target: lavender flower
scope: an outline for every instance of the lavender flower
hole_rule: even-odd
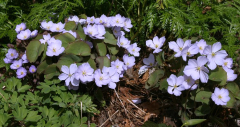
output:
[[[94,69],[92,68],[91,67],[89,63],[83,63],[83,64],[79,66],[75,74],[75,78],[79,80],[81,80],[82,83],[85,83],[93,81],[94,77],[93,78]]]
[[[120,47],[122,47],[126,49],[130,46],[130,41],[126,38],[123,36],[119,37],[118,40],[117,45]]]
[[[53,25],[54,23],[51,21],[48,22],[44,21],[42,23],[41,21],[41,26],[40,27],[44,30],[50,30],[50,29]]]
[[[10,67],[12,69],[17,69],[21,67],[22,65],[22,59],[18,60],[14,60]]]
[[[204,66],[207,62],[207,58],[204,56],[200,56],[196,59],[198,60],[192,59],[191,58],[188,62],[188,64],[189,65],[185,66],[184,71],[183,71],[185,75],[190,76],[195,80],[199,79],[199,77],[202,83],[207,83],[208,81],[208,74],[206,73],[209,73],[209,70]]]
[[[67,66],[63,65],[61,68],[61,70],[63,73],[58,76],[59,80],[65,80],[66,87],[67,86],[71,85],[70,84],[70,81],[73,86],[79,86],[79,83],[80,81],[74,78],[76,77],[74,75],[77,69],[77,65],[75,64],[71,64],[69,68]]]
[[[227,103],[230,99],[229,95],[229,91],[228,90],[224,88],[220,89],[216,87],[214,91],[214,92],[211,97],[213,101],[214,101],[216,105],[227,105]]]
[[[15,31],[18,33],[26,29],[26,24],[25,23],[21,23],[21,24],[16,25]]]
[[[70,16],[68,19],[68,21],[73,21],[77,23],[79,22],[79,20],[78,16],[74,15],[75,16]]]
[[[207,46],[204,50],[204,54],[208,55],[207,56],[208,62],[209,60],[208,65],[208,67],[212,70],[214,70],[217,66],[218,65],[222,65],[225,57],[228,55],[225,50],[218,51],[221,49],[221,44],[222,43],[218,42],[216,43],[215,43],[211,46]]]
[[[127,49],[130,54],[135,56],[139,56],[140,55],[139,52],[141,49],[142,48],[137,47],[137,43],[134,43],[130,45]]]
[[[107,72],[103,73],[105,72],[102,73],[100,69],[96,69],[98,70],[95,70],[94,75],[95,82],[98,87],[102,87],[102,85],[107,85],[110,81],[110,80],[109,76]]]
[[[56,24],[53,24],[51,28],[50,27],[51,32],[60,32],[64,31],[65,24],[64,24],[60,22]]]
[[[186,40],[185,42],[180,38],[178,38],[176,42],[173,41],[169,42],[169,48],[173,50],[175,50],[173,51],[177,53],[173,56],[177,57],[180,57],[182,54],[182,50],[186,47],[191,45],[191,40]]]
[[[35,30],[31,32],[31,38],[33,38],[37,36],[38,32],[38,30]]]
[[[135,57],[131,56],[129,58],[129,56],[125,54],[123,57],[123,60],[125,64],[123,67],[125,71],[126,70],[133,67],[135,64]]]
[[[35,73],[37,69],[34,65],[31,65],[29,69],[30,74],[31,73]]]
[[[183,76],[176,77],[176,75],[172,74],[171,74],[169,78],[168,77],[167,81],[169,85],[168,88],[168,90],[167,90],[169,94],[174,94],[175,96],[179,96],[181,95],[181,91],[185,90],[184,89],[184,86],[183,88],[182,84],[184,80]]]
[[[207,45],[205,40],[201,39],[200,41],[196,42],[197,45],[199,49],[199,53],[202,55],[204,55],[203,52],[205,48]]]
[[[58,41],[51,42],[51,43],[47,48],[47,50],[46,55],[51,57],[52,56],[58,56],[62,53],[63,53],[65,49],[66,48],[62,47],[62,43],[59,39]]]
[[[68,31],[64,30],[63,33],[69,33],[75,37],[76,39],[77,37],[77,36],[76,32],[74,32],[71,30]]]
[[[131,20],[129,18],[125,18],[124,22],[124,26],[123,29],[128,32],[130,32],[130,30],[128,30],[134,26],[131,24]]]
[[[124,69],[123,70],[124,63],[118,59],[116,60],[111,62],[111,67],[114,67],[116,69],[118,74],[122,74],[121,73]]]
[[[109,88],[114,89],[116,88],[116,83],[119,82],[119,74],[118,74],[116,69],[113,67],[106,67],[104,66],[102,70],[103,73],[108,73],[109,77],[109,83],[108,84]]]
[[[29,39],[31,35],[31,32],[28,28],[27,30],[21,31],[17,36],[17,38],[21,40],[25,40]]]
[[[112,17],[112,24],[111,22],[112,26],[123,27],[124,25],[124,18],[119,14],[115,15],[117,16]]]
[[[27,72],[27,70],[25,68],[21,67],[19,69],[18,67],[16,74],[17,74],[17,78],[21,79],[22,78],[26,76]]]
[[[153,39],[153,41],[151,40],[147,40],[146,42],[146,46],[150,47],[150,48],[154,49],[153,53],[158,53],[162,51],[162,49],[159,49],[163,46],[163,42],[164,43],[166,39],[165,40],[165,36],[164,36],[160,38],[159,39],[156,35]]]
[[[89,24],[93,23],[92,24],[95,22],[95,17],[93,16],[91,17],[87,17],[87,23]]]
[[[18,54],[16,50],[11,48],[9,50],[8,48],[8,53],[6,54],[6,58],[10,59],[13,60],[11,59],[16,59],[18,56]]]
[[[38,40],[42,43],[40,44],[44,44],[51,38],[50,34],[46,34],[48,35],[43,35],[43,39]]]

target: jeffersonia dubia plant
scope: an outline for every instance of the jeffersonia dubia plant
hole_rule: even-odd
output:
[[[194,108],[192,104],[196,102],[197,110],[194,112],[196,116],[205,116],[210,112],[205,112],[205,110],[210,111],[211,106],[210,97],[216,105],[221,105],[229,108],[233,108],[236,98],[239,98],[234,88],[238,88],[239,93],[239,89],[237,84],[233,82],[237,77],[237,73],[236,75],[232,69],[231,70],[233,61],[231,58],[227,58],[228,55],[225,50],[221,50],[221,42],[214,43],[213,45],[208,45],[203,39],[193,44],[192,45],[191,40],[182,41],[184,39],[178,38],[176,42],[172,41],[168,43],[169,48],[175,52],[173,55],[175,58],[182,57],[183,61],[171,64],[174,65],[179,64],[181,68],[177,75],[175,74],[168,73],[167,78],[161,79],[164,75],[163,64],[164,59],[163,54],[160,49],[163,44],[159,42],[157,36],[150,40],[146,40],[146,46],[154,50],[152,55],[151,53],[148,58],[144,58],[142,63],[146,64],[140,68],[139,73],[147,68],[155,68],[155,71],[151,73],[145,87],[149,89],[155,86],[160,79],[160,89],[166,89],[168,93],[177,96],[185,96],[185,99],[180,102],[183,107],[189,109]],[[167,61],[174,61],[174,57],[170,57]],[[182,112],[182,118],[190,116],[185,116],[186,112]],[[184,124],[188,118],[184,118],[182,121]],[[155,61],[155,57],[158,64],[154,65]],[[185,90],[186,92],[182,94]],[[184,67],[184,63],[186,64]]]
[[[130,44],[130,41],[124,37],[125,34],[122,30],[129,32],[131,27],[132,27],[130,19],[117,14],[116,16],[108,17],[103,14],[100,18],[90,17],[85,17],[85,19],[80,19],[76,16],[69,17],[67,23],[54,23],[51,21],[41,21],[41,29],[46,31],[43,34],[39,33],[36,37],[36,30],[32,32],[28,29],[26,29],[26,24],[22,23],[16,26],[17,38],[23,42],[27,43],[25,59],[32,63],[38,62],[37,70],[37,74],[40,75],[43,73],[46,79],[51,79],[55,77],[59,77],[59,80],[65,81],[65,85],[70,89],[76,90],[79,88],[79,84],[86,84],[94,81],[98,87],[102,87],[102,85],[108,85],[110,89],[115,89],[120,77],[123,77],[124,72],[135,65],[135,60],[134,56],[139,56],[140,49],[137,45],[137,43]],[[9,49],[9,52],[4,59],[5,63],[12,63],[11,69],[20,69],[17,73],[18,78],[24,78],[26,75],[26,71],[22,67],[24,59],[15,60],[18,56],[18,52],[14,49]],[[123,48],[133,55],[132,58],[124,55],[123,62],[115,58],[120,48]],[[30,66],[29,72],[32,73],[36,72],[34,66]],[[110,58],[105,56],[110,53]]]

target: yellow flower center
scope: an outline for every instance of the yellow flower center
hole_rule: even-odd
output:
[[[124,43],[122,42],[120,42],[120,45],[124,45]]]
[[[21,76],[22,75],[25,73],[21,72]]]
[[[199,49],[202,50],[204,49],[200,46]]]
[[[116,68],[118,69],[119,67],[117,64]]]
[[[116,23],[119,23],[119,20],[117,20]]]
[[[89,34],[92,35],[92,31],[90,31]]]
[[[153,63],[150,63],[150,66],[153,66]]]
[[[18,65],[15,67],[19,68],[21,66]]]
[[[114,29],[114,33],[117,33],[116,29],[115,31]]]
[[[55,29],[58,31],[61,29],[58,27]]]
[[[92,22],[93,20],[94,19],[89,20]]]
[[[98,22],[103,23],[103,21],[101,20]]]
[[[175,84],[174,87],[175,88],[179,87]]]
[[[35,69],[32,69],[32,72],[35,72]]]
[[[57,49],[53,48],[53,52],[56,52],[56,50]]]
[[[70,77],[73,75],[71,74],[67,75]]]
[[[218,99],[222,99],[222,96],[220,95],[218,95]]]
[[[228,62],[224,62],[224,65],[227,66]]]
[[[83,76],[86,76],[86,72],[84,70],[82,73]]]
[[[217,54],[214,53],[212,53],[212,57],[213,57]]]
[[[126,22],[124,22],[124,25],[127,26]]]
[[[189,83],[190,81],[190,79],[187,79],[186,82]]]
[[[155,48],[158,48],[158,45],[156,43]]]
[[[101,82],[103,79],[102,75],[99,79]]]
[[[197,70],[200,71],[202,69],[199,67],[197,67]]]
[[[23,30],[22,26],[20,29],[21,30]]]
[[[182,47],[178,48],[180,49],[181,52],[183,48]]]
[[[28,37],[25,35],[24,38],[25,39]]]
[[[11,57],[15,56],[13,55],[15,54],[11,53]]]
[[[187,52],[187,55],[190,55],[190,52]]]
[[[129,65],[129,63],[125,64],[128,65]]]
[[[132,49],[132,52],[135,52],[135,49]]]
[[[50,26],[47,26],[48,31],[50,28]]]

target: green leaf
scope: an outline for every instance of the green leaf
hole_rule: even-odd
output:
[[[230,100],[228,101],[226,106],[224,106],[222,107],[233,108],[234,107],[236,100],[234,96],[230,91],[229,94]]]
[[[52,60],[51,59],[47,59],[43,61],[38,65],[37,70],[38,75],[39,74],[43,73],[48,66],[52,64]]]
[[[45,73],[45,78],[48,79],[50,79],[54,76],[58,74],[59,74],[59,72],[57,68],[57,65],[55,64],[51,64],[53,65],[49,65],[45,70],[44,75]]]
[[[99,64],[99,68],[102,69],[104,65],[106,67],[110,67],[110,60],[105,56],[101,56],[96,58],[96,62]]]
[[[93,59],[89,57],[89,59],[85,62],[88,62],[93,69],[96,70],[97,69],[96,64],[94,60],[95,59]]]
[[[20,107],[18,105],[15,109],[15,110],[12,111],[13,115],[15,119],[15,120],[20,121],[21,121],[27,116],[28,110],[23,107],[18,108]]]
[[[218,85],[220,86],[224,86],[226,84],[227,78],[227,74],[225,70],[221,67],[217,67],[216,69],[211,71],[209,75],[209,79],[213,81],[222,82]]]
[[[155,58],[158,64],[158,65],[162,66],[163,64],[162,56],[162,52],[161,52],[157,54]]]
[[[238,96],[239,92],[240,92],[238,84],[237,84],[234,82],[228,82],[226,86],[226,90],[227,89],[232,92],[235,97]]]
[[[0,112],[0,119],[1,117],[0,122],[0,126],[2,126],[6,125],[7,120],[12,117],[9,116],[9,114],[2,112]]]
[[[22,87],[18,89],[18,92],[25,92],[25,91],[30,89],[32,86],[28,85],[26,85],[22,86]]]
[[[66,23],[64,29],[68,31],[70,30],[74,30],[76,28],[76,24],[75,21],[70,21]]]
[[[210,113],[211,109],[212,108],[208,105],[204,103],[202,104],[204,105],[199,106],[194,112],[196,116],[204,116]]]
[[[80,23],[79,22],[76,32],[81,39],[85,40],[86,36],[82,27]]]
[[[70,66],[71,64],[80,62],[82,59],[83,58],[72,54],[66,54],[62,56],[61,56],[58,61],[57,63],[57,67],[61,70],[62,65]]]
[[[28,45],[26,48],[26,52],[27,58],[31,63],[36,61],[38,57],[39,56],[40,56],[44,49],[44,44],[41,44],[39,40],[32,40]]]
[[[107,29],[106,32],[104,36],[105,36],[104,41],[104,42],[112,45],[116,45],[117,43],[117,41],[113,34],[111,34]]]
[[[105,43],[100,40],[97,40],[93,41],[94,46],[96,49],[100,57],[101,56],[106,56],[107,50]]]
[[[111,54],[112,55],[116,55],[119,51],[119,47],[117,45],[113,45],[107,44],[106,45]]]
[[[75,37],[69,33],[67,32],[68,33],[64,33],[56,35],[54,38],[62,41],[62,45],[65,49],[67,47],[69,43],[75,41]]]
[[[201,91],[197,93],[195,99],[196,102],[200,102],[208,104],[210,100],[209,100],[212,94],[212,92],[205,91]]]
[[[166,90],[167,92],[168,85],[169,87],[167,80],[167,78],[165,78],[161,80],[159,84],[160,84],[160,85],[159,89],[162,90]]]
[[[189,120],[185,123],[182,125],[186,126],[190,126],[194,125],[199,124],[205,121],[207,119],[191,119]]]
[[[90,46],[86,43],[82,41],[78,41],[74,42],[70,44],[69,45],[66,49],[65,52],[71,54],[83,56],[87,56],[91,55],[91,50]]]
[[[182,123],[184,123],[189,120],[189,116],[188,116],[187,112],[183,111],[181,114],[181,119]]]
[[[145,88],[148,89],[154,87],[160,79],[161,78],[164,76],[164,70],[159,70],[161,69],[157,70],[156,70],[152,73],[151,74],[149,77],[148,81],[145,83]]]
[[[25,120],[28,121],[32,122],[36,122],[42,118],[42,116],[36,114],[38,114],[38,111],[30,111],[28,115]]]

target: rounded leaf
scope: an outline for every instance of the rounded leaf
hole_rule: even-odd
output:
[[[82,41],[78,41],[74,42],[68,45],[68,46],[65,51],[65,53],[77,55],[83,56],[87,56],[91,55],[91,50],[90,46],[86,43]]]
[[[28,61],[31,62],[31,63],[36,61],[38,57],[39,56],[40,56],[44,49],[44,44],[41,44],[39,40],[32,40],[28,45],[26,49],[26,53]]]
[[[76,23],[74,21],[70,21],[66,23],[64,29],[68,31],[70,30],[74,30],[76,27]]]

